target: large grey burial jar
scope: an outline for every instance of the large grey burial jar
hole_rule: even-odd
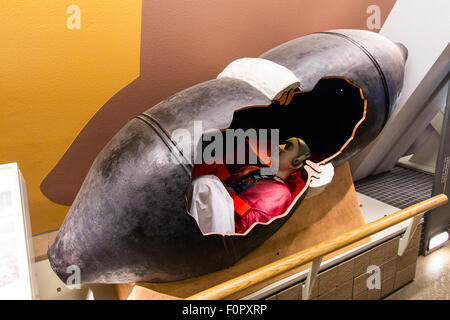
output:
[[[186,89],[161,102],[128,122],[111,140],[97,156],[48,253],[49,260],[54,271],[64,282],[71,274],[67,268],[73,264],[81,269],[81,283],[168,282],[198,276],[229,267],[267,240],[290,218],[304,197],[305,192],[296,198],[286,214],[268,224],[257,224],[245,235],[202,234],[196,222],[187,212],[185,194],[189,186],[192,167],[189,163],[174,162],[170,152],[177,147],[169,134],[179,127],[191,130],[193,121],[202,121],[203,130],[231,128],[278,128],[281,139],[296,136],[306,141],[317,160],[331,161],[335,166],[347,160],[376,138],[393,110],[400,94],[407,52],[404,46],[395,43],[376,33],[360,30],[334,30],[310,34],[285,43],[259,56],[290,70],[301,84],[288,106],[282,106],[245,81],[228,77],[210,80]],[[306,176],[304,189],[308,188],[309,176]],[[256,108],[249,106],[270,106]]]

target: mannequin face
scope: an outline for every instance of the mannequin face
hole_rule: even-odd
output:
[[[304,142],[297,138],[289,138],[284,143],[279,145],[279,171],[294,171],[298,169],[302,166],[304,161],[309,157],[309,149]],[[295,159],[298,159],[298,164],[296,165],[293,163]]]

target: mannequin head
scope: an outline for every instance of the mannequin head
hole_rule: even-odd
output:
[[[279,160],[277,176],[285,180],[292,173],[300,169],[305,161],[309,158],[311,153],[309,148],[306,144],[301,138],[293,137],[286,140],[281,144],[279,146]]]

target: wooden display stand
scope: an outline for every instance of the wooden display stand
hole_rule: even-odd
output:
[[[291,218],[270,238],[262,245],[231,267],[205,275],[185,280],[166,283],[151,283],[117,284],[116,288],[119,299],[181,299],[243,274],[297,252],[356,228],[365,224],[357,200],[350,169],[347,162],[335,169],[335,175],[332,182],[321,194],[304,200]],[[274,282],[308,268],[309,264],[297,268],[228,297],[228,299],[237,299],[256,291]],[[360,241],[324,257],[324,261],[369,241],[369,238]]]

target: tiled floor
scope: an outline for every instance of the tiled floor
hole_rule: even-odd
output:
[[[387,300],[450,300],[450,242],[449,240],[445,246],[432,253],[427,256],[419,256],[417,262],[415,280],[392,294],[385,298]]]

